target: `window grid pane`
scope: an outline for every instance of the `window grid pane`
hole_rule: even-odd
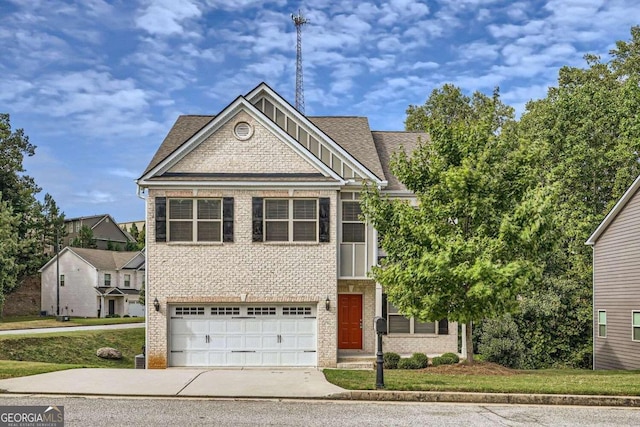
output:
[[[342,221],[355,221],[360,222],[361,207],[359,202],[355,202],[343,201],[342,206]]]
[[[435,322],[421,322],[414,319],[414,333],[419,334],[435,334],[436,332],[436,326]]]
[[[633,340],[636,341],[640,341],[640,327],[634,327],[633,330]]]
[[[193,201],[190,199],[169,199],[169,219],[193,219]]]
[[[599,328],[599,336],[602,337],[606,337],[606,325],[600,325]]]
[[[265,241],[288,241],[289,239],[288,229],[289,221],[265,221]]]
[[[169,230],[169,241],[193,241],[193,223],[185,221],[170,221]]]
[[[604,325],[606,325],[606,312],[604,311],[599,311],[598,314],[598,319],[599,319],[598,323]]]
[[[217,242],[221,241],[221,221],[198,221],[197,238],[198,241],[208,241]]]
[[[289,218],[288,209],[288,200],[265,200],[265,218],[268,219],[285,219],[285,220]]]
[[[198,200],[198,219],[221,219],[221,200]]]
[[[362,223],[343,223],[342,228],[342,242],[349,243],[358,243],[365,242],[365,225]]]
[[[403,316],[397,315],[389,315],[389,333],[410,333],[410,319]]]
[[[296,221],[293,225],[293,241],[316,241],[317,232],[316,231],[316,222]]]
[[[640,312],[633,312],[633,326],[637,326],[640,327]]]
[[[293,219],[316,219],[317,215],[317,209],[315,200],[293,200]]]

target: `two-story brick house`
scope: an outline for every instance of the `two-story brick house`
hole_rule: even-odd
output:
[[[264,82],[244,96],[240,96],[215,116],[180,116],[137,182],[141,193],[146,195],[147,247],[147,367],[154,368],[173,366],[336,366],[340,354],[351,353],[375,355],[374,316],[388,317],[389,333],[385,338],[385,351],[439,353],[457,350],[457,325],[446,322],[423,323],[400,316],[386,301],[383,289],[366,275],[379,257],[376,230],[361,221],[359,195],[365,182],[377,186],[390,196],[412,198],[402,184],[389,173],[390,155],[402,147],[411,150],[424,135],[416,133],[371,131],[365,117],[309,117],[302,115]]]

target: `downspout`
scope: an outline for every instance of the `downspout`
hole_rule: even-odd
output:
[[[591,316],[592,328],[592,370],[596,371],[596,338],[595,317],[595,243],[592,247],[592,312]]]

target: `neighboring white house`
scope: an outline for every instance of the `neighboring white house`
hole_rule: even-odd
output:
[[[335,367],[341,358],[354,354],[374,357],[376,351],[375,316],[387,317],[389,333],[384,338],[384,351],[436,353],[457,352],[457,325],[444,319],[434,322],[422,322],[402,316],[386,299],[383,287],[368,276],[369,269],[378,262],[377,232],[361,220],[360,194],[365,183],[379,187],[385,196],[415,198],[390,172],[389,158],[403,147],[412,150],[425,133],[371,131],[366,117],[309,117],[300,113],[264,82],[244,96],[239,96],[215,116],[180,116],[137,183],[146,194],[147,280],[147,368],[178,366],[306,366]]]
[[[96,249],[65,247],[59,254],[59,260],[54,257],[39,270],[41,274],[41,310],[49,315],[65,315],[79,317],[103,317],[117,315],[144,316],[144,306],[138,302],[139,294],[145,279],[145,256],[143,251],[127,252],[111,251]]]

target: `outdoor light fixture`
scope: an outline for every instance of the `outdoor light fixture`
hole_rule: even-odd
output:
[[[159,311],[160,309],[160,304],[157,298],[157,296],[154,300],[153,304],[156,311]]]
[[[325,307],[327,311],[329,311],[331,306],[330,300],[328,295],[325,301]]]

